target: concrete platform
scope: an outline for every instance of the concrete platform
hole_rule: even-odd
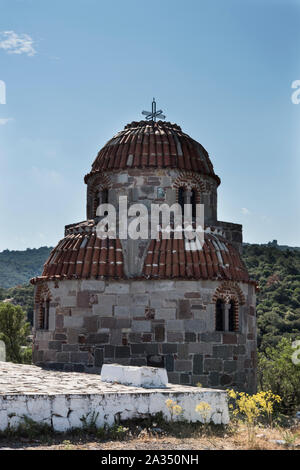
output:
[[[207,402],[211,407],[209,420],[216,424],[228,424],[229,417],[226,391],[171,384],[167,384],[166,388],[161,389],[150,389],[113,383],[102,382],[99,375],[69,372],[51,371],[45,370],[33,365],[24,365],[0,362],[0,430],[5,430],[8,426],[15,427],[21,422],[24,415],[37,422],[50,424],[55,431],[64,431],[83,426],[82,416],[88,419],[94,415],[98,427],[110,426],[120,421],[133,418],[141,418],[161,412],[166,420],[170,420],[171,416],[166,404],[166,400],[171,399],[183,408],[182,418],[192,422],[201,421],[201,417],[195,410],[196,405],[201,402]]]

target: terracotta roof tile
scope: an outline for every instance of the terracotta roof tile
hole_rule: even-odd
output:
[[[246,282],[252,282],[238,252],[229,242],[219,235],[209,233],[205,233],[203,246],[201,250],[193,241],[172,239],[164,240],[151,240],[145,260],[143,272],[144,277],[149,278],[179,278],[202,279],[225,279]],[[159,265],[159,271],[156,269]]]
[[[123,255],[120,240],[102,240],[97,237],[95,232],[91,230],[90,231],[76,234],[70,233],[65,236],[52,251],[44,267],[42,275],[30,281],[34,283],[39,280],[70,279],[109,277],[112,278],[123,278]]]
[[[120,132],[110,140],[107,143],[99,152],[92,166],[92,170],[85,178],[86,183],[90,175],[111,169],[115,170],[127,168],[143,168],[152,167],[166,168],[170,167],[185,170],[190,170],[213,177],[219,184],[221,179],[214,173],[214,169],[207,152],[202,145],[183,132],[180,127],[175,124],[160,121],[156,122],[140,121],[129,124]]]

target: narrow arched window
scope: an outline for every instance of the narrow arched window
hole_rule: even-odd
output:
[[[107,204],[108,202],[108,189],[102,189],[97,192],[96,192],[94,200],[94,217],[96,217],[97,209],[100,204]]]
[[[40,329],[44,329],[45,310],[45,306],[43,300],[39,305],[39,319],[38,324]]]
[[[228,318],[229,325],[228,326],[229,331],[235,331],[237,330],[236,311],[236,304],[234,300],[231,300],[229,305]]]
[[[223,300],[221,299],[217,299],[216,304],[216,331],[224,331],[225,327],[224,316],[224,308],[225,304]]]
[[[193,219],[196,218],[196,199],[197,193],[196,195],[196,190],[193,189],[191,192],[192,193],[191,196],[191,200],[190,202],[192,206],[192,217]]]
[[[38,323],[39,329],[49,330],[49,323],[50,303],[50,299],[45,300],[47,301],[44,300],[40,302],[39,307],[39,314]]]
[[[50,305],[50,301],[48,298],[45,303],[45,314],[44,329],[48,330],[49,328],[49,319]]]
[[[181,187],[180,187],[178,191],[178,204],[180,205],[182,212],[182,216],[184,213],[184,196],[185,188]]]

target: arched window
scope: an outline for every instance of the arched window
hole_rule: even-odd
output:
[[[50,299],[45,300],[42,300],[39,305],[39,328],[41,329],[48,330],[49,328],[49,323],[50,303]]]
[[[94,217],[96,217],[96,215],[97,209],[100,204],[104,204],[108,203],[108,189],[100,189],[100,190],[96,192],[94,202]]]
[[[191,213],[193,220],[196,216],[196,212],[197,196],[197,191],[194,189],[190,190],[190,189],[184,187],[180,187],[178,191],[178,203],[181,207],[182,211],[182,215],[184,215],[184,204],[190,204],[192,207],[192,215]]]
[[[236,311],[236,304],[234,300],[231,300],[229,305],[228,318],[229,323],[228,327],[229,331],[236,331],[237,328],[235,315]]]
[[[217,299],[216,304],[216,331],[224,331],[225,327],[224,316],[224,312],[225,302],[221,299]]]
[[[178,191],[178,204],[180,205],[182,212],[182,216],[184,212],[184,196],[185,188],[181,187],[180,187]]]
[[[191,193],[192,193],[191,197],[190,202],[192,206],[192,217],[193,219],[196,218],[196,190],[192,189]]]

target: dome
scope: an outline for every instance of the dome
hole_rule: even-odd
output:
[[[211,162],[208,153],[202,145],[183,132],[178,125],[167,122],[140,121],[127,124],[124,129],[111,138],[99,152],[92,166],[91,172],[85,176],[85,182],[87,182],[89,177],[93,174],[109,170],[120,170],[132,168],[173,168],[197,172],[201,174],[209,176],[213,178],[220,184],[220,179],[215,173]]]

